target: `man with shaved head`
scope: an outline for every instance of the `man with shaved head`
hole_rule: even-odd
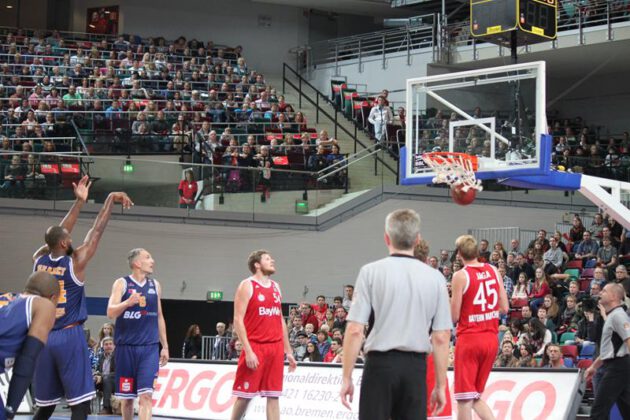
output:
[[[59,284],[51,274],[44,272],[34,272],[28,279],[24,292],[7,305],[0,308],[0,374],[4,373],[5,369],[12,367],[12,375],[5,408],[0,398],[0,418],[13,418],[30,384],[34,371],[36,361],[48,338],[49,333],[54,323],[55,309],[60,291]]]
[[[120,203],[127,209],[133,204],[127,195],[122,192],[110,193],[82,244],[74,249],[71,234],[83,205],[87,200],[90,185],[89,176],[84,176],[77,184],[73,184],[76,200],[59,226],[53,226],[47,229],[45,236],[45,244],[33,255],[34,271],[49,273],[57,279],[60,292],[56,310],[56,319],[49,339],[38,360],[34,379],[35,397],[38,407],[34,420],[45,420],[51,417],[56,405],[64,396],[72,412],[72,419],[86,419],[90,408],[90,402],[95,394],[94,385],[88,351],[83,330],[83,324],[87,318],[86,298],[84,288],[86,267],[96,251],[109,219],[115,203]]]
[[[614,283],[608,283],[600,293],[599,305],[606,311],[606,320],[603,327],[600,348],[600,355],[586,371],[586,379],[592,377],[597,369],[603,366],[604,371],[595,395],[595,399],[591,411],[591,419],[608,419],[612,407],[616,403],[623,419],[630,419],[630,382],[628,378],[630,374],[630,317],[626,313],[623,304],[626,295],[622,285]]]

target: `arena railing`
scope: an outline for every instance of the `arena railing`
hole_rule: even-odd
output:
[[[439,14],[430,14],[412,18],[407,26],[399,28],[383,30],[362,34],[322,41],[310,44],[305,48],[306,54],[306,68],[313,68],[318,65],[334,63],[335,69],[335,74],[339,74],[339,67],[347,65],[349,60],[356,60],[353,64],[357,63],[361,72],[363,62],[381,60],[383,69],[386,69],[386,55],[406,55],[408,64],[411,64],[411,57],[418,48],[433,48],[434,60],[438,55],[436,39],[439,31]]]
[[[302,100],[303,99],[315,106],[316,112],[316,123],[319,123],[320,114],[325,117],[334,124],[334,133],[333,137],[337,138],[340,131],[349,137],[354,142],[354,152],[356,155],[359,145],[362,149],[366,149],[371,146],[364,144],[358,137],[356,124],[354,127],[354,133],[339,123],[339,112],[327,95],[324,94],[301,76],[296,70],[292,68],[285,62],[283,65],[283,94],[286,90],[286,85],[288,85],[297,91],[298,95],[298,107],[301,108]],[[397,175],[397,168],[392,167],[389,163],[384,161],[381,156],[375,155],[377,160],[381,165],[392,173]],[[324,104],[328,104],[332,106],[334,111],[332,115],[321,106]],[[308,88],[310,93],[306,93]]]
[[[72,184],[85,174],[89,174],[94,181],[90,197],[97,203],[102,202],[110,191],[123,190],[129,194],[138,208],[166,208],[177,209],[171,215],[181,218],[201,219],[219,217],[223,214],[253,220],[259,215],[272,215],[281,222],[295,216],[305,216],[311,218],[308,224],[314,223],[311,217],[321,215],[325,207],[344,195],[348,187],[348,179],[353,168],[331,174],[324,179],[318,179],[325,171],[317,165],[311,171],[306,160],[296,161],[294,156],[274,156],[275,166],[268,170],[264,168],[198,163],[139,156],[98,156],[79,153],[28,153],[7,151],[0,153],[0,164],[3,170],[10,165],[14,156],[20,156],[19,170],[14,178],[2,180],[0,191],[2,198],[48,201],[54,208],[73,198]],[[191,171],[198,186],[198,192],[189,208],[180,208],[178,186],[187,171]],[[347,155],[341,155],[339,160],[348,160]],[[321,155],[325,162],[327,155]],[[20,206],[16,203],[9,206]]]
[[[201,336],[201,360],[230,360],[230,343],[233,337],[209,336]]]

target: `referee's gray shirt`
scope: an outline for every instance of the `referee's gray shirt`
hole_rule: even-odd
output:
[[[625,342],[630,336],[630,318],[623,309],[623,307],[619,306],[611,311],[608,315],[603,327],[601,339],[600,352],[600,358],[603,360],[607,360],[626,356],[630,353]],[[620,336],[623,342],[615,355],[612,338],[614,331]]]
[[[372,310],[374,310],[374,325],[367,338],[364,348],[366,352],[395,350],[425,353],[431,352],[429,330],[452,330],[452,324],[446,280],[440,272],[412,257],[395,255],[365,265],[361,268],[356,283],[352,303],[347,320],[367,324]]]

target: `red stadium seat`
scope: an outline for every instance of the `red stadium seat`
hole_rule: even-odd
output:
[[[576,345],[565,345],[561,346],[562,356],[566,358],[570,358],[574,361],[576,361],[578,357],[578,349]]]
[[[511,307],[514,308],[520,308],[528,305],[528,299],[526,298],[518,298],[516,299],[512,299],[511,303]]]
[[[572,260],[567,263],[566,268],[568,269],[573,268],[582,269],[583,263],[581,259],[575,259],[577,260]]]

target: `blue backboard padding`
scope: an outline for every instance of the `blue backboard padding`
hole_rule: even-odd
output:
[[[564,191],[580,189],[581,183],[581,174],[551,171],[548,175],[522,176],[510,176],[510,177],[500,181],[501,184],[519,188],[553,190],[560,190]]]

